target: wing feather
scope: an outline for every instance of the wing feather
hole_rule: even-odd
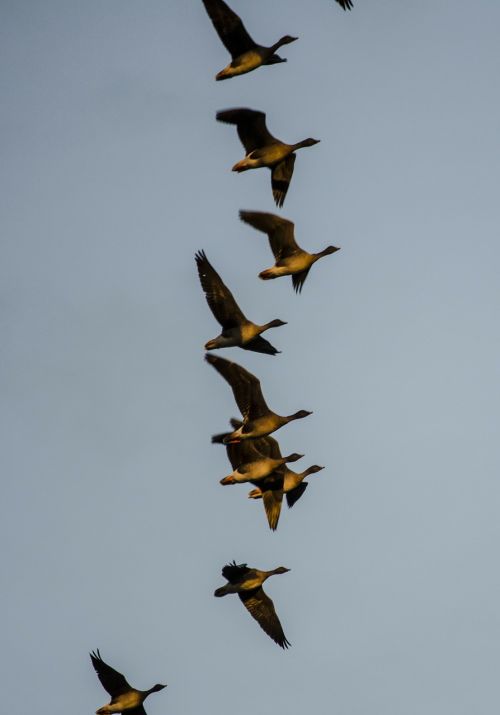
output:
[[[199,251],[195,256],[197,266],[201,285],[205,293],[207,302],[214,316],[224,330],[239,326],[246,321],[245,317],[234,298],[234,296],[224,283],[219,275],[208,260],[204,251]]]
[[[223,0],[203,0],[205,8],[220,39],[234,60],[242,54],[254,48],[255,43],[245,28],[241,19]]]
[[[291,256],[301,251],[295,240],[294,233],[294,223],[275,214],[263,212],[241,210],[239,213],[241,220],[258,230],[267,234],[270,246],[276,261],[286,257]]]
[[[295,154],[291,152],[285,159],[274,166],[271,172],[271,180],[273,196],[276,204],[280,208],[283,206],[293,173],[295,160]]]
[[[247,154],[257,149],[270,144],[278,142],[269,132],[266,125],[266,117],[265,113],[245,108],[233,108],[231,109],[219,111],[216,116],[217,120],[226,123],[236,125],[239,138],[246,150]]]
[[[90,657],[94,668],[102,685],[109,695],[113,698],[131,690],[131,687],[123,675],[103,661],[100,654],[99,649],[90,653]]]
[[[275,610],[272,600],[265,593],[261,587],[257,589],[249,592],[241,592],[238,594],[241,600],[249,612],[262,628],[278,645],[284,649],[288,648],[290,645],[284,634],[281,624]]]

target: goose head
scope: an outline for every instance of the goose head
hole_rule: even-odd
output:
[[[286,322],[279,319],[275,319],[270,322],[266,325],[270,328],[276,327],[280,327],[288,324]]]
[[[284,35],[278,42],[277,45],[280,46],[291,43],[298,40],[300,38],[288,35]]]

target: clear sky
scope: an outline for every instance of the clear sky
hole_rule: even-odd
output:
[[[358,0],[347,14],[330,0],[230,0],[254,38],[266,45],[287,33],[301,38],[281,51],[289,62],[223,83],[212,78],[229,60],[199,0],[4,0],[0,3],[1,251],[1,536],[3,547],[2,710],[8,714],[91,713],[107,700],[87,657],[93,647],[141,689],[163,681],[170,686],[147,702],[148,715],[313,713],[343,715],[489,715],[498,708],[500,486],[499,163],[499,1],[489,0]],[[218,480],[229,472],[224,449],[210,444],[210,434],[223,430],[237,409],[228,386],[203,359],[203,343],[219,332],[198,284],[193,253],[203,248],[250,318],[261,323],[278,317],[289,323],[268,335],[282,354],[274,358],[234,349],[219,352],[259,375],[270,407],[284,414],[304,408],[315,414],[278,432],[282,451],[305,453],[302,463],[325,465],[292,511],[284,507],[277,533],[268,530],[261,503],[246,499],[246,486],[221,487]],[[299,297],[288,280],[260,282],[256,274],[273,263],[266,238],[238,220],[239,208],[274,211],[268,170],[236,175],[229,169],[244,153],[233,128],[214,121],[217,109],[244,105],[267,112],[269,129],[287,142],[314,136],[322,143],[300,152],[282,215],[295,221],[298,241],[312,251],[333,243],[343,249],[315,266]],[[223,564],[232,559],[265,569],[284,564],[292,571],[267,583],[292,649],[284,653],[263,633],[235,597],[213,599]]]

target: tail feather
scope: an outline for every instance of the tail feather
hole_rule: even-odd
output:
[[[224,439],[230,435],[231,433],[226,432],[224,433],[220,433],[212,436],[211,441],[214,444],[224,444]]]

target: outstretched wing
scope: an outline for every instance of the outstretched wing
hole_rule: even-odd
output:
[[[126,715],[146,715],[146,711],[142,705],[132,709],[128,709],[126,712]]]
[[[103,661],[100,655],[99,648],[94,652],[90,653],[90,657],[94,668],[102,685],[109,695],[113,698],[132,689],[131,687],[123,675]]]
[[[308,485],[308,482],[301,482],[298,486],[286,493],[286,498],[289,509],[299,500],[305,491]]]
[[[247,154],[254,150],[273,143],[277,141],[269,132],[266,125],[266,117],[265,113],[245,108],[234,108],[220,111],[216,115],[217,120],[226,123],[236,125],[239,138],[245,148]]]
[[[276,261],[293,255],[302,251],[295,240],[294,233],[294,223],[288,220],[274,214],[264,212],[240,210],[239,215],[241,220],[247,223],[256,229],[267,234],[270,246]]]
[[[353,5],[351,0],[336,0],[339,5],[345,10],[349,9],[350,10],[352,9]]]
[[[255,47],[255,43],[246,30],[239,16],[222,0],[203,0],[205,8],[209,16],[220,39],[231,55],[233,60]]]
[[[224,283],[219,275],[208,260],[204,251],[200,251],[195,255],[200,281],[208,304],[215,318],[224,329],[229,329],[238,326],[247,320],[235,300],[233,295]]]
[[[269,409],[263,397],[260,385],[260,381],[252,374],[239,365],[228,360],[214,355],[209,354],[204,357],[231,386],[237,404],[243,416],[252,419],[259,417],[268,413]]]
[[[268,521],[269,526],[272,531],[276,530],[277,528],[280,515],[283,496],[283,489],[266,489],[262,486],[262,495],[264,507]],[[283,479],[281,479],[281,480],[283,484]]]
[[[252,569],[248,569],[247,564],[238,564],[234,561],[222,567],[222,574],[224,578],[231,583],[237,583]]]
[[[238,594],[242,602],[253,617],[267,634],[281,647],[285,649],[291,645],[285,637],[281,624],[276,614],[273,602],[261,588],[247,592],[241,592]]]
[[[291,153],[285,159],[273,167],[271,174],[272,191],[275,202],[278,207],[282,207],[286,196],[293,173],[295,160],[295,154]]]

